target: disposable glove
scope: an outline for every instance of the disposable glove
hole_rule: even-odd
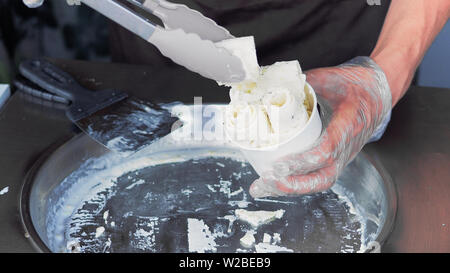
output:
[[[391,112],[390,110],[386,117],[383,121],[375,131],[372,136],[367,143],[374,142],[378,141],[383,135],[390,121],[391,117]]]
[[[333,185],[341,172],[345,167],[361,150],[377,129],[380,130],[389,118],[391,107],[391,92],[385,74],[375,62],[368,57],[358,57],[346,63],[335,67],[317,69],[306,72],[307,80],[314,89],[318,97],[323,127],[323,131],[320,137],[310,150],[303,153],[293,154],[279,159],[274,166],[274,172],[258,179],[250,186],[250,194],[254,197],[299,195],[327,190]]]

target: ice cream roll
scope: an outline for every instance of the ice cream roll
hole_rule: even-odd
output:
[[[250,104],[257,103],[261,100],[264,95],[265,91],[259,88],[258,88],[256,83],[254,82],[245,82],[247,83],[242,83],[234,85],[232,87],[230,90],[230,99],[231,103],[244,102],[246,102]]]
[[[289,137],[285,134],[290,134],[294,132],[293,127],[303,126],[308,120],[308,114],[304,106],[302,101],[300,101],[299,97],[293,94],[287,88],[280,88],[267,92],[264,96],[262,100],[265,109],[269,119],[270,125],[275,137],[284,138]]]
[[[262,105],[253,105],[242,102],[229,105],[226,109],[226,130],[229,138],[230,138],[236,142],[251,147],[256,147],[269,141],[271,136],[271,129],[265,109]]]
[[[302,73],[302,70],[298,61],[284,61],[282,62],[277,62],[269,66],[265,66],[261,68],[262,72],[258,84],[262,89],[270,90],[282,88],[288,89],[293,95],[297,96],[300,101],[302,101],[305,99],[305,95],[304,90],[306,82],[306,75]]]

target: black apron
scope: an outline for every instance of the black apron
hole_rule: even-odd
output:
[[[320,67],[337,65],[357,56],[366,56],[370,54],[376,43],[390,3],[390,0],[381,0],[379,5],[370,5],[378,1],[358,0],[172,0],[172,2],[185,4],[211,18],[226,28],[236,37],[254,35],[260,65],[268,65],[278,61],[299,60],[303,70]],[[205,79],[180,67],[161,55],[155,47],[117,25],[112,23],[111,40],[111,49],[113,61],[117,62],[137,64],[144,64],[150,67],[155,80],[154,85],[149,86],[149,90],[158,100],[180,100],[189,103],[193,103],[193,96],[202,96],[205,102],[229,102],[228,94],[224,88],[218,87],[213,81]]]

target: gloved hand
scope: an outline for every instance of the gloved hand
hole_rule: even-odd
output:
[[[23,2],[27,7],[31,8],[35,8],[41,6],[43,4],[44,0],[23,0]]]
[[[320,138],[310,150],[300,154],[293,154],[278,160],[274,168],[274,173],[255,181],[250,188],[250,194],[255,197],[297,195],[322,191],[326,190],[332,186],[343,169],[360,151],[376,130],[389,115],[391,108],[391,92],[385,74],[375,62],[368,57],[358,57],[346,63],[335,67],[317,69],[306,72],[307,80],[314,89],[318,96],[323,126],[323,131]]]

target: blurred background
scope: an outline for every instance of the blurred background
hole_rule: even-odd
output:
[[[28,9],[23,5],[21,0],[0,0],[0,83],[9,83],[15,75],[17,67],[21,60],[43,56],[62,59],[73,59],[95,61],[116,61],[111,56],[110,40],[113,30],[109,21],[101,15],[84,6],[70,6],[64,1],[47,0],[43,6],[37,9]],[[415,81],[415,85],[450,88],[450,78],[448,74],[450,70],[450,22],[442,31],[426,55],[417,73]]]

